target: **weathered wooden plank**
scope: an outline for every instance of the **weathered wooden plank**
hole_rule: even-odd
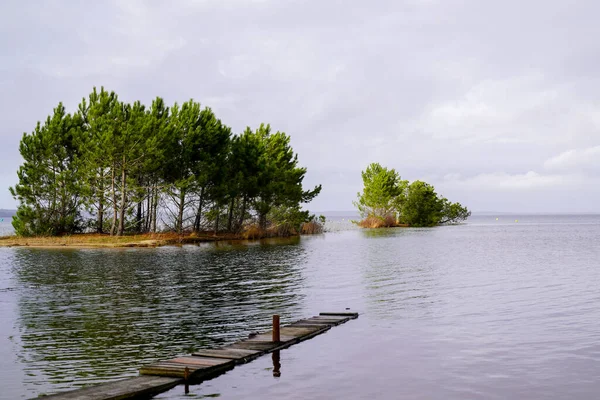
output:
[[[343,319],[347,320],[351,317],[350,316],[336,315],[323,315],[319,314],[319,315],[311,317],[311,318],[315,319],[334,320],[339,320]]]
[[[180,362],[162,361],[158,363],[146,366],[140,369],[140,373],[144,375],[166,376],[183,378],[185,375],[185,369],[187,368],[190,374],[190,379],[197,381],[206,377],[214,375],[233,368],[235,364],[234,360],[229,360],[224,363],[213,365],[199,365]]]
[[[193,365],[173,362],[167,361],[160,361],[154,364],[146,366],[143,368],[156,369],[165,369],[182,372],[187,367],[190,372],[196,372],[194,371],[210,368],[210,366],[199,365]]]
[[[193,353],[192,352],[192,356],[201,356],[219,358],[228,359],[232,359],[236,361],[246,362],[262,355],[262,352],[257,350],[241,349],[235,349],[231,348],[229,349],[205,349],[199,350]]]
[[[350,320],[350,317],[346,316],[338,316],[340,317],[332,316],[324,316],[318,315],[320,316],[315,316],[308,319],[311,320],[320,320],[325,321],[344,322]]]
[[[273,349],[279,346],[280,344],[268,341],[257,341],[245,340],[247,341],[238,342],[231,345],[227,346],[227,348],[242,349],[246,349],[264,351],[268,351]]]
[[[183,368],[187,367],[191,370],[200,369],[210,368],[211,366],[212,365],[207,365],[189,364],[181,362],[177,362],[172,360],[162,360],[150,365],[153,366],[164,365],[164,366],[176,368],[180,368],[185,369]]]
[[[148,376],[159,376],[170,377],[174,378],[183,379],[185,375],[185,368],[173,368],[162,366],[156,366],[152,365],[154,366],[149,366],[143,367],[139,370],[141,375]]]
[[[149,376],[141,376],[108,383],[47,396],[44,396],[45,399],[60,400],[121,400],[152,396],[167,391],[181,383],[181,379],[165,377]]]
[[[320,331],[324,332],[332,327],[332,325],[328,324],[320,323],[300,322],[296,322],[288,327],[299,328],[315,328],[315,331]]]
[[[322,312],[318,315],[325,316],[346,316],[352,318],[350,319],[354,319],[358,318],[359,314],[358,313],[348,312]]]
[[[272,342],[272,332],[266,332],[240,342],[217,349],[206,349],[198,351],[189,356],[182,356],[172,359],[145,366],[140,369],[142,376],[55,395],[47,397],[53,399],[76,400],[84,399],[99,400],[115,400],[137,398],[148,398],[165,391],[182,382],[186,369],[190,372],[189,382],[199,382],[219,375],[228,370],[233,368],[235,364],[246,362],[266,353],[285,348],[323,333],[332,327],[358,317],[357,313],[321,313],[317,316],[295,322],[280,328],[280,342]]]
[[[307,321],[311,323],[315,322],[318,323],[322,323],[336,326],[348,321],[350,318],[348,317],[337,319],[321,317],[313,317],[306,320],[304,321]]]
[[[308,320],[303,320],[298,322],[298,324],[317,325],[328,325],[332,326],[338,324],[338,321],[330,320],[306,319]]]
[[[292,336],[297,338],[300,337],[313,333],[316,331],[320,330],[320,328],[315,326],[305,327],[298,327],[286,326],[281,328],[281,334],[285,336]]]
[[[221,365],[229,363],[234,363],[230,360],[220,358],[216,358],[200,356],[195,356],[187,356],[175,358],[176,359],[166,360],[169,362],[194,365],[199,366],[212,366]]]
[[[248,341],[252,341],[269,342],[272,338],[272,332],[268,332],[268,333],[257,335],[247,340]],[[290,341],[296,340],[296,336],[284,335],[283,336],[280,332],[280,342],[278,343],[284,343]]]

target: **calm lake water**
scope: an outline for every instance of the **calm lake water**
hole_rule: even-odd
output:
[[[191,389],[192,397],[287,399],[323,398],[378,399],[598,399],[600,390],[600,216],[507,216],[472,217],[467,224],[427,229],[345,230],[293,240],[236,245],[226,244],[149,249],[71,250],[0,249],[0,399],[26,398],[134,375],[141,364],[239,340],[252,331],[268,329],[271,314],[280,313],[284,323],[323,311],[351,309],[360,313],[360,318],[281,352],[281,378],[273,378],[271,356],[265,356]],[[185,399],[182,386],[156,397],[162,399]]]
[[[12,219],[11,217],[3,217],[5,218],[0,217],[1,221],[0,222],[0,236],[6,236],[14,234],[14,230],[11,223]]]

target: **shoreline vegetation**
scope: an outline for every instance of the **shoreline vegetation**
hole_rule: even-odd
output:
[[[19,205],[12,222],[17,237],[61,237],[95,233],[112,237],[152,234],[172,233],[181,238],[189,238],[213,231],[214,237],[257,238],[322,232],[325,217],[312,215],[302,208],[321,192],[321,184],[307,190],[301,186],[307,170],[299,164],[298,157],[291,147],[291,138],[285,132],[272,132],[269,124],[262,124],[255,130],[248,128],[236,135],[211,110],[192,100],[168,107],[159,96],[147,107],[139,102],[127,103],[120,101],[114,92],[94,88],[87,98],[83,98],[75,111],[69,114],[61,102],[31,133],[24,133],[18,148],[24,161],[17,172],[19,182],[9,190]]]
[[[251,226],[242,233],[205,231],[201,232],[189,232],[181,234],[174,232],[168,232],[133,234],[129,234],[118,236],[112,236],[107,233],[81,233],[56,236],[0,236],[0,247],[60,248],[116,248],[178,246],[189,244],[195,244],[219,242],[227,242],[256,241],[266,239],[277,239],[296,238],[302,235],[320,234],[324,232],[323,223],[323,218],[320,222],[314,221],[303,223],[299,231],[289,230],[285,227],[272,227],[265,231],[261,230],[258,226]]]
[[[194,245],[203,243],[256,241],[260,240],[296,238],[300,235],[280,236],[273,234],[265,234],[258,236],[253,236],[245,233],[239,234],[223,232],[216,234],[212,232],[207,232],[179,234],[173,232],[164,233],[131,234],[120,236],[112,236],[108,234],[86,233],[58,236],[0,236],[0,247],[57,248],[91,249],[98,248],[150,248],[168,246]]]
[[[457,224],[467,219],[472,213],[458,202],[452,203],[445,198],[438,195],[432,185],[419,180],[410,183],[406,180],[402,180],[398,172],[393,169],[386,168],[377,163],[372,163],[361,173],[364,187],[362,192],[357,193],[357,200],[353,202],[362,219],[352,222],[363,228],[408,227],[430,227],[447,224]]]

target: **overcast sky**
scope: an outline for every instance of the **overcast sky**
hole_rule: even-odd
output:
[[[322,194],[308,207],[314,210],[349,210],[362,184],[359,173],[372,161],[397,169],[405,180],[423,179],[433,184],[439,193],[476,211],[600,212],[600,4],[596,1],[530,0],[391,0],[387,1],[315,0],[179,0],[168,1],[117,0],[113,1],[61,0],[31,1],[1,0],[0,13],[0,208],[16,208],[7,186],[16,184],[16,171],[21,162],[17,147],[23,132],[29,132],[62,100],[70,110],[97,85],[117,92],[122,100],[148,103],[158,95],[170,103],[194,98],[210,108],[236,132],[266,122],[290,135],[301,163],[308,168],[305,185],[323,184]]]

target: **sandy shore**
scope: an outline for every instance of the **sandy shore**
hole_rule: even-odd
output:
[[[171,233],[161,233],[159,234],[146,234],[138,235],[114,236],[99,234],[80,234],[56,237],[24,237],[10,236],[0,237],[0,247],[19,247],[42,248],[111,248],[152,247],[203,243],[219,241],[238,241],[247,239],[240,235],[228,234],[221,234],[215,235],[212,233],[190,234],[179,235]]]

